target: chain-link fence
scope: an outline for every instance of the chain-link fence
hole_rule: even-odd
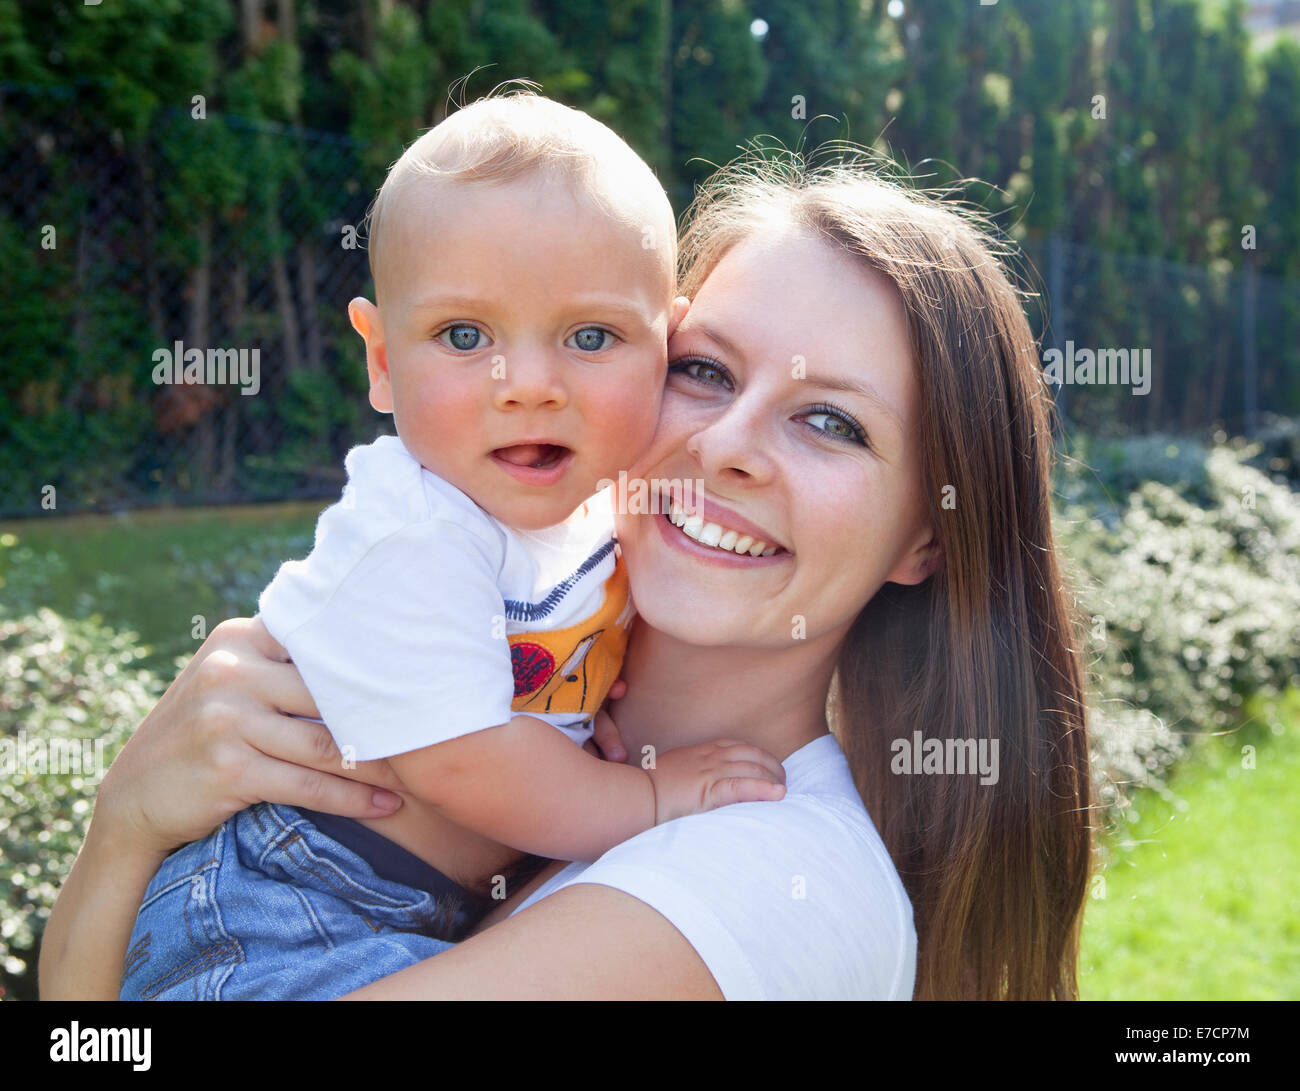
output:
[[[347,301],[370,288],[360,222],[379,180],[355,141],[333,135],[170,111],[140,136],[79,123],[78,98],[99,88],[73,88],[58,96],[9,87],[0,100],[0,134],[5,157],[0,192],[0,267],[8,284],[0,297],[0,324],[5,336],[0,388],[0,514],[107,509],[171,502],[224,502],[334,495],[342,485],[342,453],[389,424],[367,405],[363,346],[346,322]]]
[[[1300,409],[1300,283],[1256,273],[1248,262],[1244,271],[1177,264],[1156,258],[1110,253],[1052,238],[1043,244],[1024,247],[1045,293],[1044,307],[1029,312],[1041,336],[1045,370],[1056,385],[1058,406],[1071,426],[1094,432],[1204,432],[1218,425],[1235,434],[1252,434],[1264,414],[1295,415]]]
[[[346,322],[347,301],[370,290],[360,221],[383,172],[372,151],[345,137],[177,110],[162,113],[145,134],[113,130],[83,97],[102,93],[92,86],[56,90],[0,86],[0,277],[0,325],[5,338],[0,374],[0,516],[124,508],[163,503],[218,503],[337,495],[345,450],[392,426],[368,407],[362,345]],[[1054,307],[1029,308],[1044,337],[1045,363],[1059,367],[1061,403],[1072,425],[1090,430],[1249,430],[1259,412],[1300,412],[1300,283],[1106,253],[1056,240],[1024,250]]]

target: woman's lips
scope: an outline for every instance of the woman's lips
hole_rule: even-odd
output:
[[[717,502],[702,489],[694,496],[689,506],[684,504],[675,489],[670,496],[670,520],[688,535],[706,545],[717,546],[722,544],[725,551],[743,540],[747,544],[773,547],[773,552],[791,552],[771,537],[765,530]],[[767,553],[766,549],[749,550],[751,556]],[[735,550],[739,556],[748,550],[744,548]]]
[[[497,465],[517,481],[532,486],[546,486],[555,484],[563,477],[572,461],[573,453],[570,448],[548,443],[524,443],[496,449],[492,451],[490,456]]]
[[[672,548],[679,550],[701,560],[708,561],[721,566],[744,568],[782,564],[794,555],[784,550],[770,556],[753,557],[701,544],[683,533],[671,520],[669,514],[661,514],[652,517],[666,543]]]

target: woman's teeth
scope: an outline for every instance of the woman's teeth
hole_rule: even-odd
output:
[[[688,515],[674,500],[668,519],[689,537],[701,544],[741,555],[748,555],[754,557],[775,555],[777,547],[768,545],[765,541],[756,539],[749,535],[742,535],[736,531],[726,529],[715,523],[706,523],[701,515]]]

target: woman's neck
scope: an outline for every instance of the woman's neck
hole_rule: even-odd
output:
[[[626,696],[611,705],[611,715],[635,764],[646,744],[664,750],[706,742],[718,738],[736,738],[767,749],[780,760],[827,731],[825,706],[839,638],[780,649],[741,647],[705,647],[690,645],[638,621],[630,636],[622,676],[628,684]]]

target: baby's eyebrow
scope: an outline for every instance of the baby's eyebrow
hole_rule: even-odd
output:
[[[627,301],[624,297],[586,296],[566,300],[556,307],[556,312],[567,318],[580,321],[585,317],[605,316],[618,319],[629,324],[651,325],[654,319],[648,310]],[[495,309],[509,309],[509,302],[495,297],[482,298],[468,295],[449,294],[427,297],[412,304],[410,310],[414,315],[433,310],[454,310],[469,313],[482,313]]]
[[[589,297],[576,300],[564,308],[575,313],[590,312],[620,317],[625,321],[633,323],[651,324],[652,318],[647,310],[628,302],[623,297]]]
[[[469,311],[482,310],[501,302],[467,295],[456,295],[452,294],[427,297],[412,303],[410,310],[416,313],[422,313],[429,310],[444,309],[448,308]]]

